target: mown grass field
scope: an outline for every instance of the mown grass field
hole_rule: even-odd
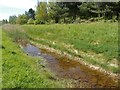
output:
[[[116,22],[110,23],[112,22],[95,22],[91,23],[73,24],[67,24],[69,25],[64,24],[46,25],[24,25],[22,26],[30,40],[36,43],[48,46],[61,51],[61,52],[65,52],[73,56],[76,56],[81,58],[85,61],[101,67],[107,70],[114,72],[118,72],[117,64],[118,50],[118,23]]]
[[[46,64],[43,59],[39,57],[35,57],[29,56],[22,51],[22,50],[17,43],[14,42],[14,39],[9,36],[9,33],[3,30],[2,35],[3,36],[2,43],[2,81],[3,87],[1,88],[45,88],[66,87],[65,84],[68,81],[62,80],[59,81],[55,76],[54,78],[54,74],[53,74],[47,69],[45,67]],[[1,77],[1,72],[0,75]]]

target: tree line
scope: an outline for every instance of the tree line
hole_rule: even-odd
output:
[[[48,2],[50,3],[42,2],[37,2],[36,11],[31,8],[23,14],[18,16],[18,17],[14,15],[9,17],[9,23],[12,24],[43,24],[60,23],[78,23],[86,21],[90,21],[90,22],[94,21],[105,20],[110,20],[115,22],[116,21],[119,19],[120,11],[120,2]]]

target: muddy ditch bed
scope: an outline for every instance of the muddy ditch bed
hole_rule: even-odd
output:
[[[51,52],[45,49],[40,49],[37,47],[31,44],[26,44],[28,45],[22,46],[22,49],[28,54],[34,56],[39,56],[45,59],[47,63],[47,69],[48,67],[51,71],[51,72],[55,73],[56,76],[60,78],[68,79],[72,79],[77,81],[78,82],[74,84],[74,87],[80,87],[81,83],[84,84],[84,87],[102,88],[106,87],[107,88],[113,88],[118,86],[117,81],[116,83],[116,79],[115,81],[114,78],[108,76],[110,75],[102,73],[101,72],[97,70],[93,70],[84,65],[83,65],[80,63],[76,61],[69,59],[65,56],[60,55],[53,52]]]

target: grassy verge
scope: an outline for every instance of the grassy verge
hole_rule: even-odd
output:
[[[2,87],[2,47],[1,49],[2,43],[2,27],[0,25],[0,90]]]
[[[27,55],[22,51],[17,43],[14,43],[14,39],[9,37],[9,34],[7,32],[3,31],[2,37],[3,35],[2,44],[2,63],[2,80],[3,88],[47,88],[62,87],[66,87],[65,85],[66,81],[64,80],[59,81],[57,78],[44,67],[45,63],[43,59],[41,58],[36,57],[32,57]]]
[[[88,62],[101,67],[107,70],[114,72],[118,72],[117,62],[118,52],[118,24],[117,22],[113,23],[109,22],[97,22],[93,23],[89,23],[75,24],[64,25],[66,24],[46,25],[26,25],[22,26],[24,29],[26,34],[28,35],[29,39],[30,40],[39,44],[45,45],[61,51],[61,52],[65,52],[73,56],[73,57],[75,56],[83,58],[84,61]]]

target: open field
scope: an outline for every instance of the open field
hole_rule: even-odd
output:
[[[118,50],[118,25],[116,21],[116,23],[104,22],[99,22],[95,23],[88,23],[78,24],[74,24],[64,25],[66,24],[60,25],[59,24],[53,25],[35,25],[37,26],[31,25],[26,25],[22,26],[27,34],[27,35],[31,41],[36,42],[34,43],[45,45],[50,47],[62,51],[60,52],[65,52],[73,56],[73,57],[75,56],[81,58],[85,61],[93,64],[94,65],[99,66],[107,70],[109,70],[113,72],[118,72],[117,64]]]
[[[85,62],[102,68],[113,73],[119,72],[117,64],[118,64],[117,60],[118,54],[118,29],[117,22],[113,23],[109,22],[96,22],[94,23],[70,24],[66,24],[42,25],[24,25],[20,26],[14,25],[7,25],[3,27],[2,52],[2,58],[3,88],[39,88],[43,88],[68,87],[74,87],[72,83],[76,83],[74,81],[67,79],[68,80],[58,78],[46,68],[46,62],[42,59],[44,58],[33,57],[26,54],[22,51],[20,47],[19,42],[23,44],[28,43],[32,43],[38,47],[42,49],[41,45],[51,48],[50,50],[52,51],[52,49],[57,50],[61,52],[61,55],[65,53],[66,53],[72,57],[74,58],[76,57],[81,59],[78,59]],[[82,86],[85,87],[89,87],[87,86]]]

